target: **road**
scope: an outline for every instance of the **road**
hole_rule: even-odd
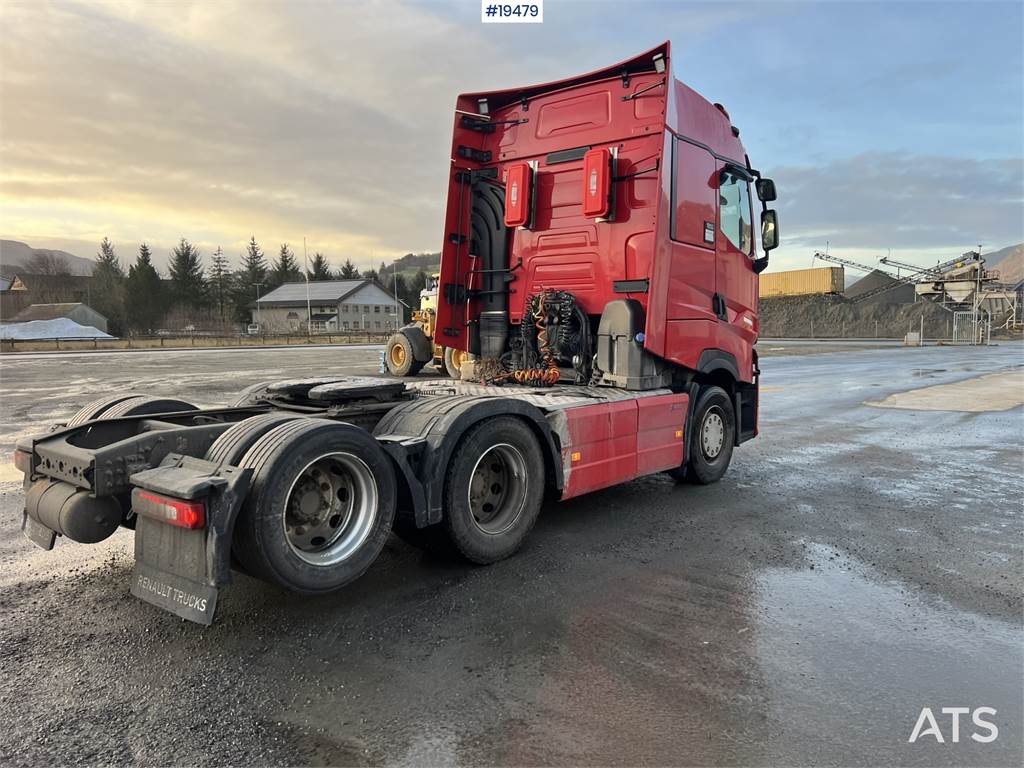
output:
[[[523,551],[509,560],[484,569],[433,559],[393,539],[366,576],[339,594],[306,600],[241,576],[222,595],[214,627],[184,623],[127,595],[132,539],[126,530],[92,548],[63,542],[50,554],[35,549],[20,536],[20,488],[8,472],[0,489],[0,707],[7,723],[0,736],[0,764],[333,764],[1021,765],[1024,667],[1022,524],[1023,409],[966,413],[869,406],[897,392],[968,379],[1024,363],[1020,344],[990,348],[901,348],[764,358],[761,437],[737,450],[729,475],[714,487],[677,486],[661,475],[547,507]],[[5,358],[0,362],[0,449],[119,386],[216,405],[244,385],[264,379],[374,370],[377,350],[313,349],[205,353],[177,352]],[[946,707],[994,707],[998,739],[979,744],[968,715],[954,745]],[[931,707],[946,737],[907,743],[923,706]]]

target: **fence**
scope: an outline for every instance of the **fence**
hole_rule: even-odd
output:
[[[214,347],[243,347],[288,346],[343,344],[383,344],[390,334],[370,332],[297,334],[275,334],[218,336],[198,333],[192,334],[85,339],[0,339],[0,352],[81,351],[97,350],[152,349],[180,349]]]

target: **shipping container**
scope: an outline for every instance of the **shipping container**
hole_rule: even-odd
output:
[[[844,268],[839,266],[766,273],[760,274],[759,289],[759,298],[806,295],[831,294],[843,293],[844,288]]]

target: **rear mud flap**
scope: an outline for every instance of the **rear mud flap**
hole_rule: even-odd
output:
[[[231,582],[230,549],[235,517],[248,490],[252,471],[170,453],[159,467],[134,474],[130,479],[138,494],[140,488],[182,500],[202,500],[205,506],[205,527],[195,530],[180,528],[141,514],[137,518],[135,537],[135,563],[130,591],[136,597],[188,620],[205,625],[212,624],[217,604],[218,588]]]

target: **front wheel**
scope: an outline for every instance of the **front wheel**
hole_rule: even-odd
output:
[[[736,433],[734,406],[728,393],[720,387],[712,386],[701,391],[694,410],[688,438],[689,460],[683,472],[673,470],[670,474],[679,479],[684,479],[697,484],[710,484],[719,481],[727,470],[731,461]]]
[[[483,421],[471,428],[461,441],[450,460],[445,483],[446,512],[443,524],[450,542],[463,557],[474,563],[487,564],[506,558],[519,549],[538,517],[543,497],[545,472],[540,445],[529,426],[515,417],[496,417]]]

